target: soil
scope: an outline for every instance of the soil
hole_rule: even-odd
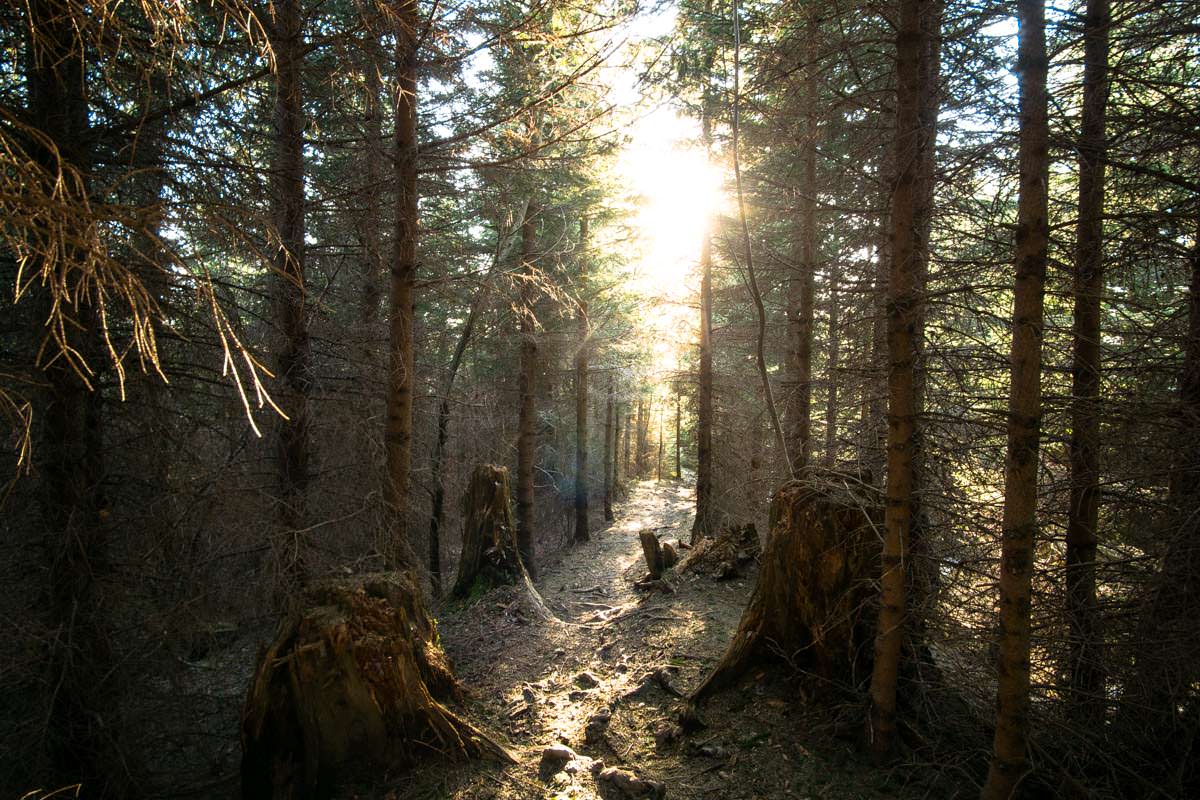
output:
[[[538,589],[555,618],[547,620],[532,612],[521,588],[504,588],[437,612],[441,639],[469,696],[470,717],[505,742],[520,763],[505,769],[490,763],[446,764],[438,761],[398,775],[371,775],[342,787],[340,798],[603,798],[613,800],[636,795],[681,798],[893,798],[919,787],[899,787],[890,773],[866,767],[853,741],[860,728],[862,708],[818,709],[808,707],[786,667],[752,670],[744,681],[708,700],[698,711],[704,727],[684,735],[677,726],[683,700],[724,652],[752,589],[755,575],[724,581],[667,572],[665,583],[645,589],[634,585],[647,574],[638,533],[652,529],[663,542],[689,539],[693,501],[692,487],[670,482],[637,484],[612,525],[593,534],[592,540],[562,552],[542,566]],[[644,780],[632,782],[591,766],[594,759]],[[565,743],[579,758],[560,748],[542,759],[548,747]]]

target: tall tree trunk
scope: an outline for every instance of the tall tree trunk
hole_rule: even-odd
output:
[[[1180,378],[1179,398],[1180,402],[1181,427],[1185,434],[1184,446],[1179,449],[1180,456],[1174,470],[1170,491],[1182,512],[1194,516],[1200,506],[1196,502],[1200,497],[1200,214],[1198,214],[1190,258],[1190,282],[1187,313],[1188,327],[1184,344],[1184,360]],[[1194,589],[1200,585],[1194,575],[1189,577]],[[1200,551],[1194,542],[1186,542],[1193,550]]]
[[[986,800],[1007,800],[1025,772],[1029,720],[1031,584],[1037,526],[1037,478],[1041,405],[1041,355],[1048,230],[1048,134],[1046,84],[1048,63],[1045,44],[1045,15],[1043,0],[1017,0],[1019,28],[1017,70],[1020,96],[1019,187],[1011,365],[1012,370],[1008,420],[1008,441],[1000,571],[999,679],[994,750],[982,796]]]
[[[612,454],[612,482],[614,495],[619,497],[621,491],[620,454],[622,405],[619,401],[615,401],[614,406]]]
[[[537,446],[536,437],[536,396],[535,392],[538,350],[535,332],[533,274],[537,242],[536,226],[540,215],[540,205],[531,198],[521,227],[522,237],[522,282],[519,333],[520,337],[517,502],[518,548],[526,568],[532,577],[536,577],[535,556],[535,509],[534,472]]]
[[[39,447],[37,452],[50,625],[53,629],[46,680],[49,692],[45,736],[55,780],[63,784],[80,782],[121,796],[135,787],[125,786],[110,728],[105,723],[115,701],[117,676],[106,630],[106,612],[97,583],[110,572],[105,513],[102,408],[95,374],[90,385],[58,352],[57,343],[47,338],[38,366],[44,370],[47,386]],[[31,138],[27,150],[50,181],[72,170],[83,176],[82,192],[90,191],[85,178],[90,167],[84,43],[76,36],[70,17],[53,0],[34,0],[28,4],[26,82],[30,121],[47,139]],[[73,340],[78,355],[96,369],[96,320],[86,297],[77,318],[83,328]],[[76,254],[69,249],[39,256],[38,270],[60,277],[68,275]],[[60,232],[68,243],[86,241],[87,216],[81,213],[75,222],[80,227]],[[38,298],[38,313],[48,322],[55,301],[47,292]],[[64,200],[84,203],[88,198],[67,190]]]
[[[603,508],[605,521],[610,522],[614,521],[612,497],[615,480],[614,465],[616,444],[614,438],[614,390],[612,374],[608,378],[605,414],[603,470],[604,478]]]
[[[632,462],[632,441],[634,441],[634,405],[630,403],[629,408],[625,410],[625,450],[624,454],[625,470],[625,480],[628,481],[630,475],[634,475],[634,462]]]
[[[682,441],[681,430],[681,388],[676,384],[676,404],[675,427],[675,479],[680,481],[682,477],[681,464]]]
[[[588,230],[588,220],[584,216],[580,221],[579,283],[580,287],[578,302],[578,349],[576,355],[576,419],[575,542],[585,542],[589,540],[588,436],[588,361],[589,335],[588,304],[586,299]]]
[[[870,744],[875,759],[886,762],[893,755],[896,731],[897,688],[906,623],[909,617],[910,541],[914,524],[915,434],[920,407],[917,386],[919,362],[919,332],[923,325],[925,272],[928,256],[928,216],[932,194],[932,164],[936,125],[937,52],[942,5],[939,0],[903,0],[897,35],[895,161],[897,168],[891,206],[890,271],[887,290],[888,402],[886,496],[879,611],[871,685]],[[936,112],[932,119],[924,112],[932,105]]]
[[[1071,711],[1079,721],[1091,724],[1102,723],[1104,674],[1100,651],[1096,589],[1097,528],[1099,507],[1100,335],[1104,271],[1103,246],[1105,124],[1108,89],[1108,30],[1110,22],[1108,0],[1088,0],[1084,28],[1084,68],[1082,116],[1078,149],[1079,158],[1078,215],[1074,282],[1073,383],[1071,406],[1072,430],[1070,445],[1071,484],[1066,541],[1066,597],[1069,632],[1067,673]]]
[[[387,471],[386,500],[393,518],[386,556],[393,566],[410,565],[415,561],[408,532],[412,449],[412,413],[414,390],[414,294],[418,229],[417,160],[417,37],[418,17],[416,0],[397,0],[395,35],[396,89],[395,93],[393,175],[396,193],[389,313],[389,363],[385,437]]]
[[[272,182],[272,214],[277,234],[272,295],[275,323],[283,339],[276,357],[276,372],[282,382],[280,404],[288,416],[277,422],[277,458],[280,488],[279,507],[282,530],[275,547],[285,581],[292,582],[304,580],[309,547],[300,531],[305,527],[306,512],[305,505],[309,474],[310,447],[308,397],[310,389],[310,347],[306,313],[304,165],[303,156],[304,113],[302,103],[303,20],[300,0],[281,0],[275,6],[275,15],[271,28],[271,42],[276,64],[276,85]]]
[[[826,419],[825,444],[823,457],[824,465],[827,469],[833,469],[837,459],[837,445],[838,397],[839,383],[838,374],[840,359],[839,291],[840,272],[836,266],[831,270],[829,278],[830,288],[830,304],[828,326],[828,348],[827,387],[825,415]]]
[[[386,158],[382,147],[382,124],[380,63],[376,57],[378,50],[373,41],[367,44],[367,52],[362,65],[364,89],[363,133],[365,144],[362,151],[363,186],[361,206],[355,213],[356,234],[362,251],[361,266],[361,294],[360,321],[363,326],[363,335],[368,337],[364,344],[364,368],[370,352],[370,331],[378,318],[384,262],[383,248],[380,235],[382,228],[380,215],[383,180],[381,170]]]
[[[881,155],[879,170],[879,184],[881,191],[876,260],[872,294],[874,307],[867,370],[866,402],[867,412],[862,445],[863,459],[875,485],[884,487],[884,476],[887,453],[887,427],[885,423],[888,371],[887,339],[888,323],[888,282],[892,265],[891,216],[895,177],[893,146]],[[896,139],[893,119],[892,143]]]
[[[663,410],[660,406],[659,411],[658,442],[656,472],[656,480],[661,483],[663,474],[664,446]]]
[[[637,409],[635,461],[637,476],[641,481],[649,476],[649,444],[648,440],[649,432],[649,414],[644,396],[639,396]]]
[[[716,523],[716,511],[714,507],[712,436],[714,423],[712,357],[712,277],[710,232],[706,229],[701,247],[701,292],[700,355],[697,406],[697,464],[696,511],[691,538],[693,544],[714,534]],[[706,116],[705,121],[706,129],[708,124]]]
[[[917,187],[914,209],[917,231],[917,244],[920,249],[917,265],[917,291],[923,309],[916,317],[913,329],[913,425],[910,441],[912,472],[908,566],[910,588],[908,618],[909,641],[915,644],[913,655],[931,665],[932,656],[925,645],[926,619],[933,589],[938,578],[936,566],[929,557],[922,505],[925,484],[926,452],[924,444],[927,373],[925,366],[926,315],[923,310],[927,287],[936,182],[936,139],[942,94],[940,76],[941,26],[946,0],[931,0],[929,7],[922,15],[923,52],[920,64],[920,80],[923,92],[918,113],[923,138],[918,152]]]
[[[701,243],[700,264],[701,272],[699,366],[697,404],[697,465],[696,510],[691,537],[692,544],[715,533],[716,515],[714,500],[712,439],[714,420],[712,357],[712,262],[711,223],[706,219]],[[701,112],[702,137],[707,161],[712,161],[711,104],[711,74],[714,56],[710,53],[705,57],[704,85]],[[705,0],[704,18],[706,26],[712,15],[712,0]]]
[[[796,261],[789,279],[788,318],[790,354],[789,365],[793,387],[789,405],[789,447],[792,474],[799,474],[810,461],[812,446],[811,416],[812,394],[812,353],[814,325],[814,286],[816,266],[816,139],[818,135],[817,114],[817,52],[818,22],[815,10],[808,10],[806,23],[801,113],[804,123],[799,156],[803,177],[799,193],[800,233]]]

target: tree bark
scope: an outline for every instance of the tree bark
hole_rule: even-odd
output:
[[[383,248],[380,235],[382,228],[379,211],[382,207],[382,195],[383,179],[380,167],[386,162],[382,146],[382,125],[380,65],[377,60],[378,49],[373,42],[368,44],[362,67],[364,82],[363,134],[365,141],[362,160],[363,178],[362,205],[357,211],[354,222],[362,254],[360,270],[361,292],[360,321],[363,325],[364,345],[364,362],[368,362],[370,349],[370,332],[378,318],[384,262]]]
[[[699,365],[697,403],[697,461],[696,510],[691,537],[692,544],[715,533],[716,521],[714,498],[712,451],[712,436],[714,421],[712,347],[712,262],[711,221],[705,220],[701,243],[700,264],[701,275]],[[710,52],[705,59],[704,85],[701,112],[702,137],[707,160],[712,161],[711,104],[711,73],[714,57]],[[712,0],[705,0],[704,20],[712,17]]]
[[[1008,422],[1008,440],[1000,570],[999,684],[993,754],[981,796],[984,800],[1007,800],[1026,771],[1030,676],[1030,619],[1031,585],[1037,524],[1037,478],[1041,407],[1041,355],[1048,232],[1048,133],[1046,84],[1048,63],[1045,44],[1045,12],[1042,0],[1017,0],[1019,26],[1017,70],[1020,96],[1019,188],[1011,366],[1012,370]]]
[[[661,483],[663,475],[664,448],[663,410],[660,405],[659,412],[658,441],[656,471],[656,480]]]
[[[576,355],[576,429],[575,502],[575,542],[585,542],[589,540],[588,425],[588,363],[589,335],[588,304],[586,298],[588,230],[588,220],[584,216],[579,223],[580,240],[579,267],[580,290],[578,300],[578,349]]]
[[[649,454],[649,419],[646,401],[643,395],[638,398],[636,429],[636,443],[635,464],[637,476],[641,481],[649,476],[649,466],[648,462]]]
[[[612,456],[612,482],[614,498],[619,500],[624,494],[624,488],[621,481],[620,462],[621,422],[623,410],[620,401],[614,401]]]
[[[688,699],[695,704],[728,685],[758,661],[784,657],[793,673],[798,669],[818,677],[812,689],[824,693],[840,687],[857,693],[870,670],[870,577],[878,560],[877,513],[869,496],[856,491],[853,477],[809,468],[800,478],[783,484],[771,498],[770,527],[755,588],[726,652]],[[704,553],[727,541],[740,551],[734,540],[749,535],[751,547],[759,542],[752,525],[737,531],[730,529],[692,549],[679,565],[681,572],[710,559],[736,561],[736,554]]]
[[[825,417],[826,428],[823,460],[825,469],[833,469],[837,461],[838,383],[838,374],[840,358],[839,299],[840,270],[836,266],[830,270],[829,282],[830,300],[828,327],[828,346],[827,387]]]
[[[276,81],[272,183],[272,215],[277,235],[272,292],[274,320],[282,338],[276,358],[276,372],[281,382],[280,405],[288,416],[278,420],[276,428],[280,523],[282,528],[275,546],[283,579],[291,584],[303,580],[307,569],[308,548],[299,531],[305,527],[305,502],[309,477],[310,446],[308,398],[311,384],[309,335],[306,314],[305,217],[303,142],[304,120],[301,71],[303,56],[302,12],[300,0],[283,0],[275,5],[275,17],[269,29],[276,66]]]
[[[933,0],[906,0],[901,5],[897,40],[895,157],[897,171],[891,206],[891,263],[887,290],[888,399],[887,469],[880,602],[871,687],[870,748],[877,762],[892,758],[896,734],[896,697],[907,612],[909,542],[913,520],[913,438],[917,408],[914,380],[917,342],[915,335],[923,310],[922,262],[927,255],[918,213],[923,188],[920,172],[924,149],[932,148],[934,131],[926,129],[920,114],[924,99],[934,88],[927,84],[935,78],[922,62],[930,57],[929,28],[923,22],[938,4]]]
[[[103,596],[97,583],[111,572],[104,491],[103,406],[94,374],[91,385],[58,352],[58,345],[47,334],[38,363],[46,379],[40,443],[36,449],[50,625],[47,685],[54,688],[47,698],[45,742],[55,779],[62,784],[80,782],[120,796],[137,791],[126,783],[123,755],[115,751],[112,727],[105,727],[118,693]],[[48,139],[31,138],[27,150],[49,183],[72,171],[82,176],[80,197],[68,190],[63,199],[86,202],[91,155],[87,146],[89,103],[85,90],[86,58],[83,42],[76,36],[69,14],[51,0],[29,2],[25,76],[30,123]],[[86,241],[88,220],[83,212],[62,235],[69,246],[52,256],[41,252],[33,270],[55,276],[68,275],[76,255],[70,243]],[[77,318],[81,328],[75,341],[76,356],[95,366],[96,321],[86,294]],[[48,323],[55,299],[47,292],[38,295],[37,313]]]
[[[518,442],[517,499],[518,546],[523,563],[531,576],[536,576],[535,557],[535,510],[534,473],[536,454],[536,380],[538,349],[535,334],[533,275],[537,241],[537,221],[540,214],[540,206],[537,201],[530,199],[522,226],[522,277],[520,319]]]
[[[810,462],[812,446],[811,416],[812,394],[812,355],[814,320],[814,288],[816,265],[816,141],[818,134],[817,111],[817,57],[818,23],[816,12],[809,10],[806,22],[801,111],[804,122],[799,158],[803,175],[800,194],[799,246],[795,265],[789,280],[788,316],[791,382],[789,447],[792,474],[798,474]]]
[[[414,336],[413,323],[418,227],[417,164],[417,37],[418,17],[416,0],[397,0],[395,38],[396,85],[394,116],[394,144],[393,179],[396,189],[389,313],[389,363],[385,439],[387,471],[386,500],[393,518],[386,556],[390,564],[398,566],[410,564],[414,561],[408,529],[412,448],[412,413],[414,390]]]
[[[452,592],[454,597],[461,598],[480,594],[496,586],[513,584],[523,580],[515,527],[510,506],[510,494],[507,468],[488,464],[477,465],[472,473],[467,491],[463,499],[464,526],[458,572]]]
[[[604,443],[604,462],[603,466],[604,484],[603,505],[605,522],[614,522],[614,517],[612,497],[615,480],[614,467],[615,446],[614,435],[614,394],[613,379],[610,373],[608,380],[605,416]]]
[[[627,411],[625,417],[625,427],[623,459],[625,479],[628,481],[632,473],[633,467],[631,457],[631,445],[633,430],[633,410],[632,405]]]
[[[644,530],[639,532],[639,538],[647,565],[649,577],[656,580],[661,578],[664,570],[664,559],[661,545],[653,531]]]
[[[681,433],[681,390],[677,384],[676,389],[675,441],[675,478],[677,481],[682,479],[681,462],[681,444],[682,440]]]
[[[1102,298],[1104,286],[1103,217],[1105,194],[1105,124],[1108,89],[1108,40],[1110,19],[1108,0],[1088,0],[1084,28],[1084,66],[1082,116],[1079,143],[1079,176],[1074,285],[1074,307],[1070,458],[1071,484],[1066,540],[1066,597],[1069,632],[1066,670],[1072,714],[1081,722],[1094,725],[1102,722],[1104,707],[1104,672],[1100,651],[1096,589],[1097,530],[1100,494],[1099,476],[1101,355],[1100,350]]]

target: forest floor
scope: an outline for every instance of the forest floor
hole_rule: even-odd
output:
[[[847,709],[841,724],[824,711],[806,709],[784,669],[754,671],[739,685],[714,697],[699,710],[705,728],[685,736],[672,735],[683,700],[721,655],[734,632],[756,577],[752,574],[721,581],[702,576],[671,576],[672,592],[644,592],[633,585],[646,574],[638,532],[652,529],[663,542],[689,539],[694,490],[684,484],[642,482],[618,508],[616,523],[594,532],[590,541],[562,551],[544,566],[535,584],[556,619],[546,620],[531,612],[523,592],[500,588],[465,606],[438,610],[441,639],[468,694],[469,716],[507,745],[519,763],[505,768],[495,764],[444,765],[432,762],[396,776],[375,776],[370,785],[346,785],[339,796],[361,798],[603,798],[607,800],[637,796],[621,778],[600,771],[596,761],[639,777],[647,794],[677,798],[891,798],[904,791],[884,773],[865,768],[848,733],[856,727],[862,709]],[[565,743],[578,757],[559,749],[556,759],[543,757],[548,747]]]

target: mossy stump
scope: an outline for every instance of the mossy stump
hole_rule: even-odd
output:
[[[777,658],[817,678],[814,686],[857,685],[870,677],[876,611],[873,579],[879,570],[880,544],[872,521],[880,516],[856,478],[832,472],[815,470],[780,487],[773,496],[770,511],[770,530],[757,583],[737,630],[723,658],[688,699],[694,704],[736,680],[751,665],[768,658]]]
[[[497,586],[516,584],[522,581],[525,572],[517,545],[516,528],[511,508],[508,471],[505,467],[489,464],[479,464],[473,471],[463,501],[464,526],[463,531],[463,544],[456,581],[452,591],[453,596],[461,599]]]
[[[438,641],[436,628],[411,577],[397,572],[316,581],[305,593],[298,610],[281,623],[273,643],[260,654],[242,716],[242,797],[263,798],[327,797],[338,774],[351,767],[400,768],[437,754],[453,760],[479,757],[512,762],[507,750],[444,704],[461,700],[461,691]]]

